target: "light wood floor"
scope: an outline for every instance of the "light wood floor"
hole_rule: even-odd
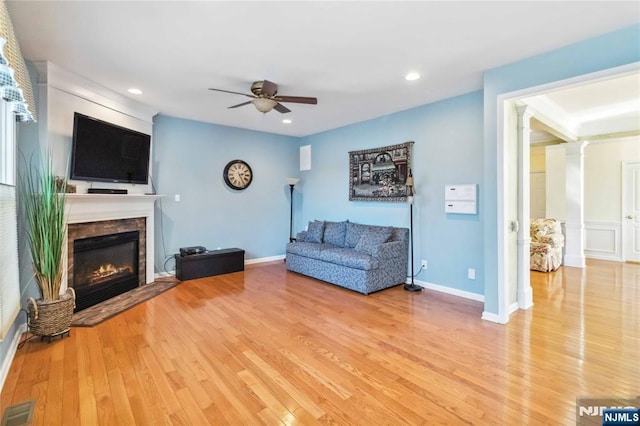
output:
[[[49,344],[30,340],[17,354],[0,397],[2,407],[34,399],[36,404],[34,424],[73,425],[231,424],[235,425],[280,424],[400,425],[405,424],[574,424],[576,395],[640,395],[640,265],[589,261],[587,269],[563,268],[554,273],[532,273],[535,307],[515,313],[506,327],[481,320],[482,304],[430,291],[410,294],[398,286],[367,297],[285,271],[282,261],[251,268],[244,272],[186,282],[96,327],[72,329],[71,337]]]

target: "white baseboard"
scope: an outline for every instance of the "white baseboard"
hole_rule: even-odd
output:
[[[508,311],[509,311],[505,318],[500,316],[500,315],[492,313],[485,311],[482,314],[482,319],[488,321],[500,324],[506,324],[509,322],[509,318],[511,314],[520,309],[518,303],[514,302],[509,306]]]
[[[624,262],[624,259],[620,257],[616,256],[611,256],[599,254],[589,253],[588,254],[585,250],[585,257],[588,259],[592,259],[609,261],[616,262]]]
[[[174,277],[175,275],[175,271],[171,271],[167,272],[161,272],[154,274],[155,278],[159,278]]]
[[[500,324],[504,324],[508,323],[509,318],[508,317],[504,318],[496,314],[485,311],[484,311],[481,318],[484,320]]]
[[[565,255],[563,265],[566,266],[580,268],[585,268],[586,266],[585,258],[584,256],[576,255]]]
[[[479,294],[465,291],[449,287],[428,282],[414,279],[414,283],[428,289],[468,299],[481,302],[484,302],[484,295]],[[410,283],[409,279],[407,279],[406,283]]]
[[[516,301],[517,308],[525,310],[531,308],[533,305],[533,292],[531,286],[527,284],[526,289],[518,290],[517,302]]]
[[[425,288],[452,295],[464,298],[481,302],[484,302],[484,295],[482,295],[457,289],[427,282],[418,280],[414,280],[415,283]],[[506,324],[509,320],[509,315],[518,309],[518,304],[514,303],[509,308],[509,313],[506,317],[502,317],[496,314],[485,311],[483,311],[481,318],[484,320],[500,324]]]
[[[10,344],[5,357],[2,361],[2,363],[0,366],[0,392],[2,391],[4,383],[7,377],[11,367],[14,358],[17,351],[18,345],[22,336],[27,330],[27,324],[25,323],[19,326]]]
[[[286,255],[276,255],[278,256],[274,256],[245,260],[245,265],[252,264],[263,263],[281,260],[284,260],[286,257]]]
[[[253,259],[245,260],[244,265],[263,263],[281,260],[285,259],[286,255],[278,255],[276,256],[266,257]],[[160,272],[155,274],[155,278],[170,277],[175,276],[175,269],[174,271],[164,272]]]

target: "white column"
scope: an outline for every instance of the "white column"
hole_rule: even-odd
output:
[[[530,222],[530,132],[531,132],[530,123],[533,113],[530,107],[524,106],[517,107],[518,117],[518,163],[519,171],[518,194],[518,218],[519,226],[517,238],[517,251],[518,261],[517,284],[517,301],[519,309],[528,309],[533,305],[532,290],[530,283]]]
[[[584,148],[588,145],[588,141],[578,141],[565,144],[566,150],[565,173],[566,213],[566,220],[565,224],[566,232],[566,241],[565,243],[566,251],[564,262],[565,266],[584,268],[585,264],[584,247],[585,243],[584,222]]]

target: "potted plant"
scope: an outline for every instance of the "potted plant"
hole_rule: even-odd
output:
[[[75,306],[75,293],[70,287],[64,294],[60,294],[62,279],[62,266],[66,237],[65,209],[66,205],[66,179],[54,176],[51,155],[47,155],[43,161],[41,169],[30,167],[28,172],[21,175],[20,184],[22,192],[22,200],[26,222],[26,232],[33,264],[34,276],[42,297],[37,300],[30,298],[28,309],[28,323],[30,331],[35,335],[46,337],[63,335],[69,331]]]

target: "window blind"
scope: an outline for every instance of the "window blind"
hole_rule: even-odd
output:
[[[0,184],[0,342],[4,339],[10,327],[18,314],[20,307],[20,303],[18,263],[17,226],[16,203],[16,191],[14,186]]]

